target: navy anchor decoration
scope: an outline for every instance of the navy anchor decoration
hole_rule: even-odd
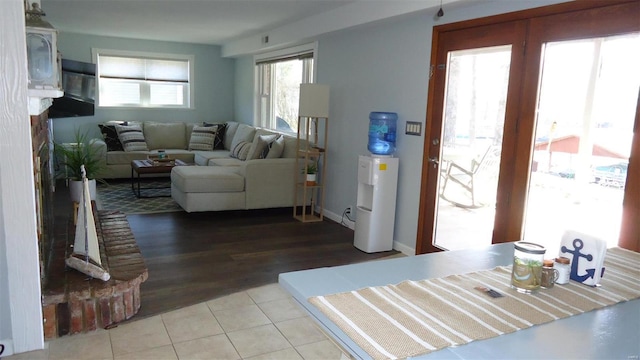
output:
[[[588,278],[594,279],[596,270],[595,268],[589,269],[585,269],[586,274],[580,275],[578,273],[578,263],[580,260],[580,258],[584,258],[590,262],[593,260],[593,255],[589,254],[584,254],[579,251],[585,246],[582,240],[578,238],[573,240],[573,246],[574,250],[569,250],[565,245],[560,248],[563,253],[570,253],[574,256],[571,261],[571,272],[570,279],[581,283],[585,282]]]

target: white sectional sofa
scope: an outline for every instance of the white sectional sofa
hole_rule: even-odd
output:
[[[116,143],[103,128],[103,139],[96,140],[94,144],[100,147],[100,153],[106,169],[102,177],[106,179],[131,177],[131,160],[147,159],[149,155],[157,154],[158,150],[164,150],[169,157],[180,159],[195,166],[175,166],[171,173],[171,193],[174,200],[187,212],[270,208],[293,206],[294,182],[301,177],[301,169],[295,170],[296,141],[295,137],[235,122],[216,125],[223,128],[224,135],[215,137],[217,149],[198,150],[191,140],[195,130],[202,129],[202,124],[145,122],[137,124],[142,129],[148,150],[125,151],[112,146]],[[107,142],[111,143],[108,149]]]

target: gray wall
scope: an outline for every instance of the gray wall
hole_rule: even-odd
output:
[[[235,95],[234,99],[235,121],[253,125],[254,113],[254,74],[253,57],[249,56],[237,59],[236,63],[235,80]]]
[[[374,25],[368,25],[319,40],[317,82],[331,85],[331,115],[329,129],[328,161],[326,206],[329,211],[339,214],[347,207],[356,205],[357,182],[357,163],[359,155],[367,155],[369,116],[370,111],[398,112],[396,155],[400,160],[394,240],[409,248],[414,248],[416,234],[423,141],[423,137],[404,135],[405,121],[425,122],[431,31],[431,24],[422,17],[414,15]]]
[[[206,121],[211,122],[224,122],[234,120],[234,93],[235,59],[221,58],[221,50],[219,46],[127,39],[68,33],[60,33],[58,46],[63,58],[86,62],[92,62],[91,48],[95,48],[177,54],[194,55],[195,109],[140,109],[130,108],[124,109],[102,108],[96,106],[95,116],[91,117],[63,118],[54,120],[54,134],[56,141],[61,142],[72,141],[75,129],[93,131],[95,135],[99,135],[99,129],[95,124],[110,120],[156,121],[161,122],[175,121],[198,122]]]
[[[395,249],[408,253],[414,253],[416,243],[424,136],[404,135],[406,121],[417,121],[423,124],[423,135],[425,126],[429,65],[433,27],[441,24],[509,12],[561,2],[557,0],[531,0],[512,2],[499,1],[476,3],[470,2],[459,4],[457,8],[445,8],[445,16],[437,21],[433,18],[436,11],[416,13],[333,33],[316,39],[318,43],[317,82],[330,85],[331,89],[326,195],[325,200],[326,210],[340,216],[346,207],[356,205],[357,191],[357,159],[359,155],[367,155],[369,115],[370,111],[389,111],[398,113],[397,148],[395,156],[400,158],[400,163],[394,235]],[[242,75],[241,84],[236,83],[236,108],[253,109],[253,87],[248,85],[248,79]],[[252,57],[246,56],[237,62],[236,74],[253,74]]]

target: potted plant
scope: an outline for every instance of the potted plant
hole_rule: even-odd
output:
[[[86,176],[89,181],[91,200],[95,200],[96,196],[96,180],[105,167],[104,163],[99,156],[100,149],[95,146],[87,134],[76,131],[74,141],[74,143],[54,144],[54,150],[58,163],[64,168],[64,172],[60,175],[68,180],[71,200],[79,203],[82,198],[82,177],[81,166],[84,165]]]
[[[311,186],[316,185],[317,170],[317,166],[315,163],[311,163],[306,166],[305,172],[306,174],[306,185],[307,185]]]

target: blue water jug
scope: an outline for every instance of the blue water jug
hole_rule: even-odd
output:
[[[368,150],[375,155],[392,155],[395,151],[396,133],[397,113],[385,112],[371,112],[369,116],[370,120],[369,129],[369,133]]]

